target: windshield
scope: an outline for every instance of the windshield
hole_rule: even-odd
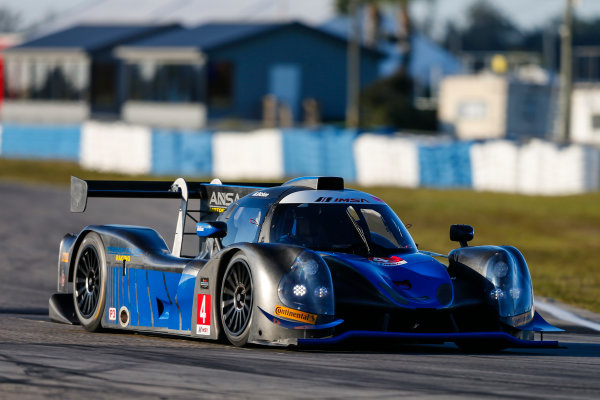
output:
[[[280,204],[274,214],[271,228],[270,241],[280,243],[296,244],[316,250],[353,253],[368,256],[385,256],[400,252],[416,252],[416,246],[401,221],[387,205],[361,204],[325,204],[303,203],[301,204]]]

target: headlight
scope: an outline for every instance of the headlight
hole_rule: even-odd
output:
[[[522,255],[516,248],[507,246],[499,249],[499,251],[488,260],[486,269],[487,273],[487,279],[493,284],[493,288],[489,294],[489,299],[492,304],[497,305],[500,318],[504,322],[513,326],[520,325],[532,318],[523,318],[528,314],[533,315],[533,293],[530,275],[527,265]]]
[[[310,251],[303,251],[297,257],[287,273],[283,277],[280,282],[278,288],[278,295],[282,303],[288,307],[312,313],[319,314],[334,315],[334,309],[333,287],[331,275],[328,267],[322,258]]]

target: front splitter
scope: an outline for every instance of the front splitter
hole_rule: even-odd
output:
[[[322,338],[314,338],[298,339],[298,346],[324,346],[341,344],[349,340],[354,339],[390,340],[409,343],[421,343],[425,344],[468,341],[476,342],[495,341],[500,341],[505,343],[507,348],[559,348],[559,341],[547,341],[525,340],[519,339],[507,333],[501,332],[475,332],[453,333],[419,333],[367,331],[358,330],[356,331],[348,331],[332,337]]]

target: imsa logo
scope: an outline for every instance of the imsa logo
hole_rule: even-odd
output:
[[[326,197],[320,197],[315,200],[316,203],[369,203],[369,201],[365,199],[355,198],[346,198]]]

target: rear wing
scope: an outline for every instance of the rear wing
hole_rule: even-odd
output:
[[[193,233],[185,233],[185,224],[188,217],[194,221],[198,222],[210,216],[222,212],[235,201],[258,190],[281,185],[280,183],[241,183],[233,182],[223,183],[217,179],[210,182],[186,182],[183,178],[179,178],[174,181],[120,181],[98,180],[85,180],[72,176],[70,192],[70,212],[84,212],[87,206],[87,199],[91,197],[124,198],[167,198],[181,199],[181,206],[179,210],[175,236],[172,252],[174,256],[180,257],[184,235]],[[200,199],[200,207],[196,210],[188,210],[188,199]],[[197,213],[198,217],[194,217],[191,213]]]

